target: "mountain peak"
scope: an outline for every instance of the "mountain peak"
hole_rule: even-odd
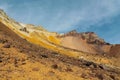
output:
[[[94,80],[99,79],[103,79],[103,78],[107,80],[112,79],[110,80],[117,78],[116,76],[120,76],[120,65],[119,60],[120,62],[120,45],[114,45],[106,43],[103,39],[99,38],[94,32],[86,32],[78,33],[78,32],[74,30],[67,33],[61,35],[56,32],[50,32],[46,30],[40,26],[37,26],[30,24],[19,23],[11,18],[9,18],[3,10],[0,10],[0,67],[2,67],[1,70],[0,77],[2,73],[3,78],[6,76],[8,76],[4,79],[7,80],[6,78],[10,78],[11,80],[15,80],[17,74],[17,78],[24,79],[41,79],[41,77],[45,77],[46,80],[46,75],[50,77],[49,79],[53,79],[54,76],[55,80],[59,79],[58,78],[62,80],[71,80],[69,79],[75,80],[73,79],[79,80],[83,79],[84,80],[86,79],[86,73],[89,80],[90,79]],[[8,74],[12,74],[12,77],[9,77]],[[111,74],[112,72],[112,76],[111,78]],[[45,75],[42,74],[45,73]],[[103,74],[104,71],[104,76]]]

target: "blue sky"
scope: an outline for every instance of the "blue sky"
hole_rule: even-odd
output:
[[[120,43],[120,0],[0,0],[0,8],[4,9],[4,10],[8,15],[16,20],[16,21],[25,23],[29,23],[37,25],[40,25],[47,29],[47,30],[52,31],[61,32],[59,33],[67,32],[71,30],[75,29],[80,32],[88,31],[92,31],[97,33],[100,37],[105,39],[106,41],[115,44],[116,42],[116,44]]]

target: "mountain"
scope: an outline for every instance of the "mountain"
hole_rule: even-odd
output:
[[[7,15],[4,11],[0,9],[0,71],[1,71],[0,75],[0,79],[3,80],[29,80],[27,79],[34,80],[76,80],[74,79],[81,80],[119,80],[120,78],[120,62],[119,64],[120,56],[120,45],[118,44],[114,45],[106,42],[102,39],[97,36],[94,32],[85,32],[79,33],[74,30],[67,33],[61,34],[60,34],[56,32],[50,32],[45,29],[41,26],[37,26],[30,24],[26,24],[17,22],[13,19],[7,16]]]

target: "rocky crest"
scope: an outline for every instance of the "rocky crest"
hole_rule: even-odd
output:
[[[54,32],[50,32],[44,29],[44,28],[29,24],[25,24],[17,22],[14,20],[8,17],[5,12],[2,11],[4,10],[0,10],[0,71],[2,71],[0,74],[0,79],[7,80],[10,78],[12,80],[19,79],[17,78],[28,80],[28,79],[35,80],[43,79],[44,80],[48,80],[52,79],[53,80],[57,80],[58,78],[61,80],[81,80],[82,77],[84,79],[83,80],[87,79],[96,80],[119,80],[120,78],[120,62],[119,64],[120,58],[120,45],[114,45],[107,43],[102,39],[97,36],[94,32],[89,32],[77,33],[76,31],[72,31],[68,33],[64,34],[59,34]],[[35,75],[37,74],[38,76]]]
[[[98,36],[96,36],[98,35],[93,32],[82,32],[78,33],[76,30],[72,30],[74,31],[71,31],[62,35],[58,36],[59,37],[63,37],[70,36],[79,37],[83,39],[84,41],[85,39],[88,44],[92,44],[103,45],[110,45],[110,43],[105,42],[104,39],[103,39]]]

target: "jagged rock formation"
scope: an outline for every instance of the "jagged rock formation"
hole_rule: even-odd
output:
[[[70,36],[79,37],[84,40],[86,40],[87,43],[91,44],[104,45],[110,45],[110,43],[106,43],[104,40],[104,39],[99,38],[94,32],[85,32],[79,33],[74,30],[72,31],[71,31],[67,33],[57,37],[65,37]]]
[[[62,46],[63,46],[74,49],[85,52],[91,53],[104,54],[109,53],[111,46],[110,44],[105,42],[104,40],[100,38],[93,32],[85,32],[79,33],[74,30],[72,31],[71,31],[67,33],[62,35],[58,35],[58,39],[59,38],[63,39],[61,40]]]
[[[77,33],[76,30],[72,30],[74,31],[71,31],[61,36],[58,37],[63,37],[70,36],[79,37],[83,39],[84,41],[85,39],[87,43],[96,44],[98,45],[107,44],[104,40],[100,38],[93,32],[87,32]]]
[[[119,62],[120,58],[119,54],[120,50],[120,45],[114,45],[107,43],[102,39],[97,36],[94,32],[90,32],[78,33],[76,31],[72,31],[68,33],[64,34],[59,34],[55,32],[49,32],[43,28],[39,26],[37,26],[30,24],[25,24],[17,22],[14,20],[8,17],[5,12],[2,11],[4,10],[0,10],[0,66],[1,66],[0,71],[2,71],[2,73],[0,73],[0,79],[8,79],[9,75],[7,74],[13,75],[11,79],[16,79],[14,75],[11,74],[14,72],[18,77],[16,78],[25,79],[39,80],[40,77],[37,77],[40,76],[44,76],[43,80],[46,79],[58,80],[56,79],[67,80],[72,80],[76,79],[79,80],[83,79],[83,80],[87,79],[98,80],[104,80],[102,79],[109,80],[119,80],[120,72],[120,64]],[[38,67],[34,66],[35,65],[36,65],[43,69],[42,72]],[[32,70],[33,73],[35,73],[34,75],[33,77],[29,77],[33,75],[34,74],[29,73]],[[4,73],[5,65],[8,70]],[[48,76],[50,75],[48,74],[56,76],[54,77]],[[20,76],[21,73],[24,73],[24,75]],[[35,74],[39,75],[35,78]],[[46,74],[49,78],[45,78]],[[19,60],[15,58],[18,56]],[[10,69],[11,71],[12,72],[7,71]],[[4,75],[7,76],[7,77],[3,77]],[[9,53],[9,49],[10,51],[12,53]],[[21,56],[25,56],[23,57],[21,59]],[[9,64],[9,63],[13,65],[7,65]],[[34,71],[38,71],[39,72],[34,72]],[[9,67],[11,66],[11,70]],[[15,73],[16,69],[17,73]],[[29,66],[34,65],[31,67]],[[44,69],[47,69],[47,71],[45,70]],[[44,73],[45,75],[41,74]],[[71,75],[72,72],[73,75]],[[33,45],[36,44],[38,45]],[[4,56],[7,55],[6,57]],[[61,67],[64,66],[66,67]],[[27,68],[30,67],[29,69]],[[56,70],[51,70],[54,69]],[[66,75],[68,76],[63,76]]]

